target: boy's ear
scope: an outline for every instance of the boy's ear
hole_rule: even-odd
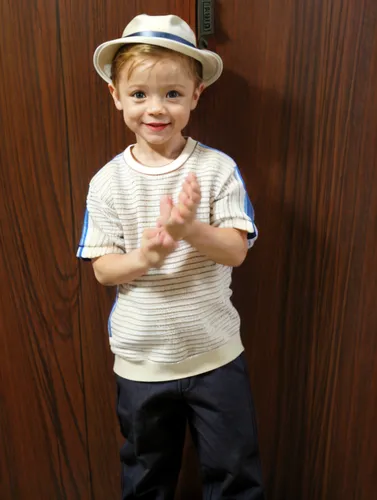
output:
[[[199,85],[194,91],[191,107],[191,110],[194,110],[197,106],[199,99],[205,87],[203,83]]]
[[[121,111],[123,108],[120,100],[119,99],[118,93],[115,87],[111,84],[109,84],[108,87],[115,104],[116,108]]]

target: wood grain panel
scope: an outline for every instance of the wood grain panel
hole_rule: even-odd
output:
[[[77,301],[78,276],[76,260],[72,257],[74,229],[72,219],[69,161],[58,21],[56,1],[32,0],[27,2],[0,2],[1,33],[0,80],[1,143],[0,152],[0,229],[1,233],[0,260],[1,277],[0,306],[1,329],[0,404],[1,481],[0,494],[1,499],[86,499],[90,497],[89,471],[86,453],[85,412]]]
[[[134,141],[134,137],[126,131],[121,115],[115,110],[105,83],[98,77],[92,65],[92,56],[95,49],[103,41],[120,36],[126,24],[136,15],[142,13],[157,15],[172,13],[178,14],[193,25],[195,18],[195,4],[192,0],[179,1],[167,0],[156,2],[151,0],[119,2],[106,2],[102,0],[92,0],[84,2],[75,2],[71,0],[59,0],[65,83],[67,100],[67,113],[72,181],[75,235],[76,243],[79,243],[89,180],[104,164]],[[80,314],[88,431],[88,451],[94,499],[102,500],[119,497],[120,485],[120,467],[118,449],[121,441],[115,416],[115,389],[112,371],[112,356],[109,351],[107,332],[107,320],[114,298],[114,290],[105,288],[96,283],[90,263],[82,263],[80,267]]]
[[[246,345],[257,407],[262,455],[269,499],[336,500],[346,499],[373,500],[377,486],[377,433],[374,423],[377,413],[376,389],[377,315],[375,306],[377,266],[374,249],[377,243],[377,196],[376,191],[377,143],[377,4],[371,0],[301,1],[218,0],[215,48],[223,56],[225,65],[224,77],[204,95],[189,132],[209,144],[224,150],[237,160],[255,204],[260,237],[246,264],[235,273],[235,300],[243,320],[243,338]]]

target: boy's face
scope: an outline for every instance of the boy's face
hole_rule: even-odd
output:
[[[135,63],[135,59],[128,61],[122,70],[117,88],[108,85],[117,109],[122,110],[125,123],[135,134],[138,143],[146,143],[152,145],[165,145],[181,139],[181,133],[189,121],[190,113],[197,105],[203,86],[197,87],[194,78],[190,74],[188,64],[178,58],[168,56],[161,59],[146,56]],[[134,65],[133,70],[129,77],[130,65]]]

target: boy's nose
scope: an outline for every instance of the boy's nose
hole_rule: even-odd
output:
[[[148,108],[148,112],[153,115],[160,114],[163,112],[163,105],[161,99],[157,98],[152,98],[149,102]]]

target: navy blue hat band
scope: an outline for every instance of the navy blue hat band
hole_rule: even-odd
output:
[[[125,38],[132,37],[145,37],[158,38],[162,38],[178,42],[186,45],[196,49],[197,47],[183,38],[180,37],[169,33],[164,32],[152,31],[140,31],[142,32],[137,32],[126,36]]]

